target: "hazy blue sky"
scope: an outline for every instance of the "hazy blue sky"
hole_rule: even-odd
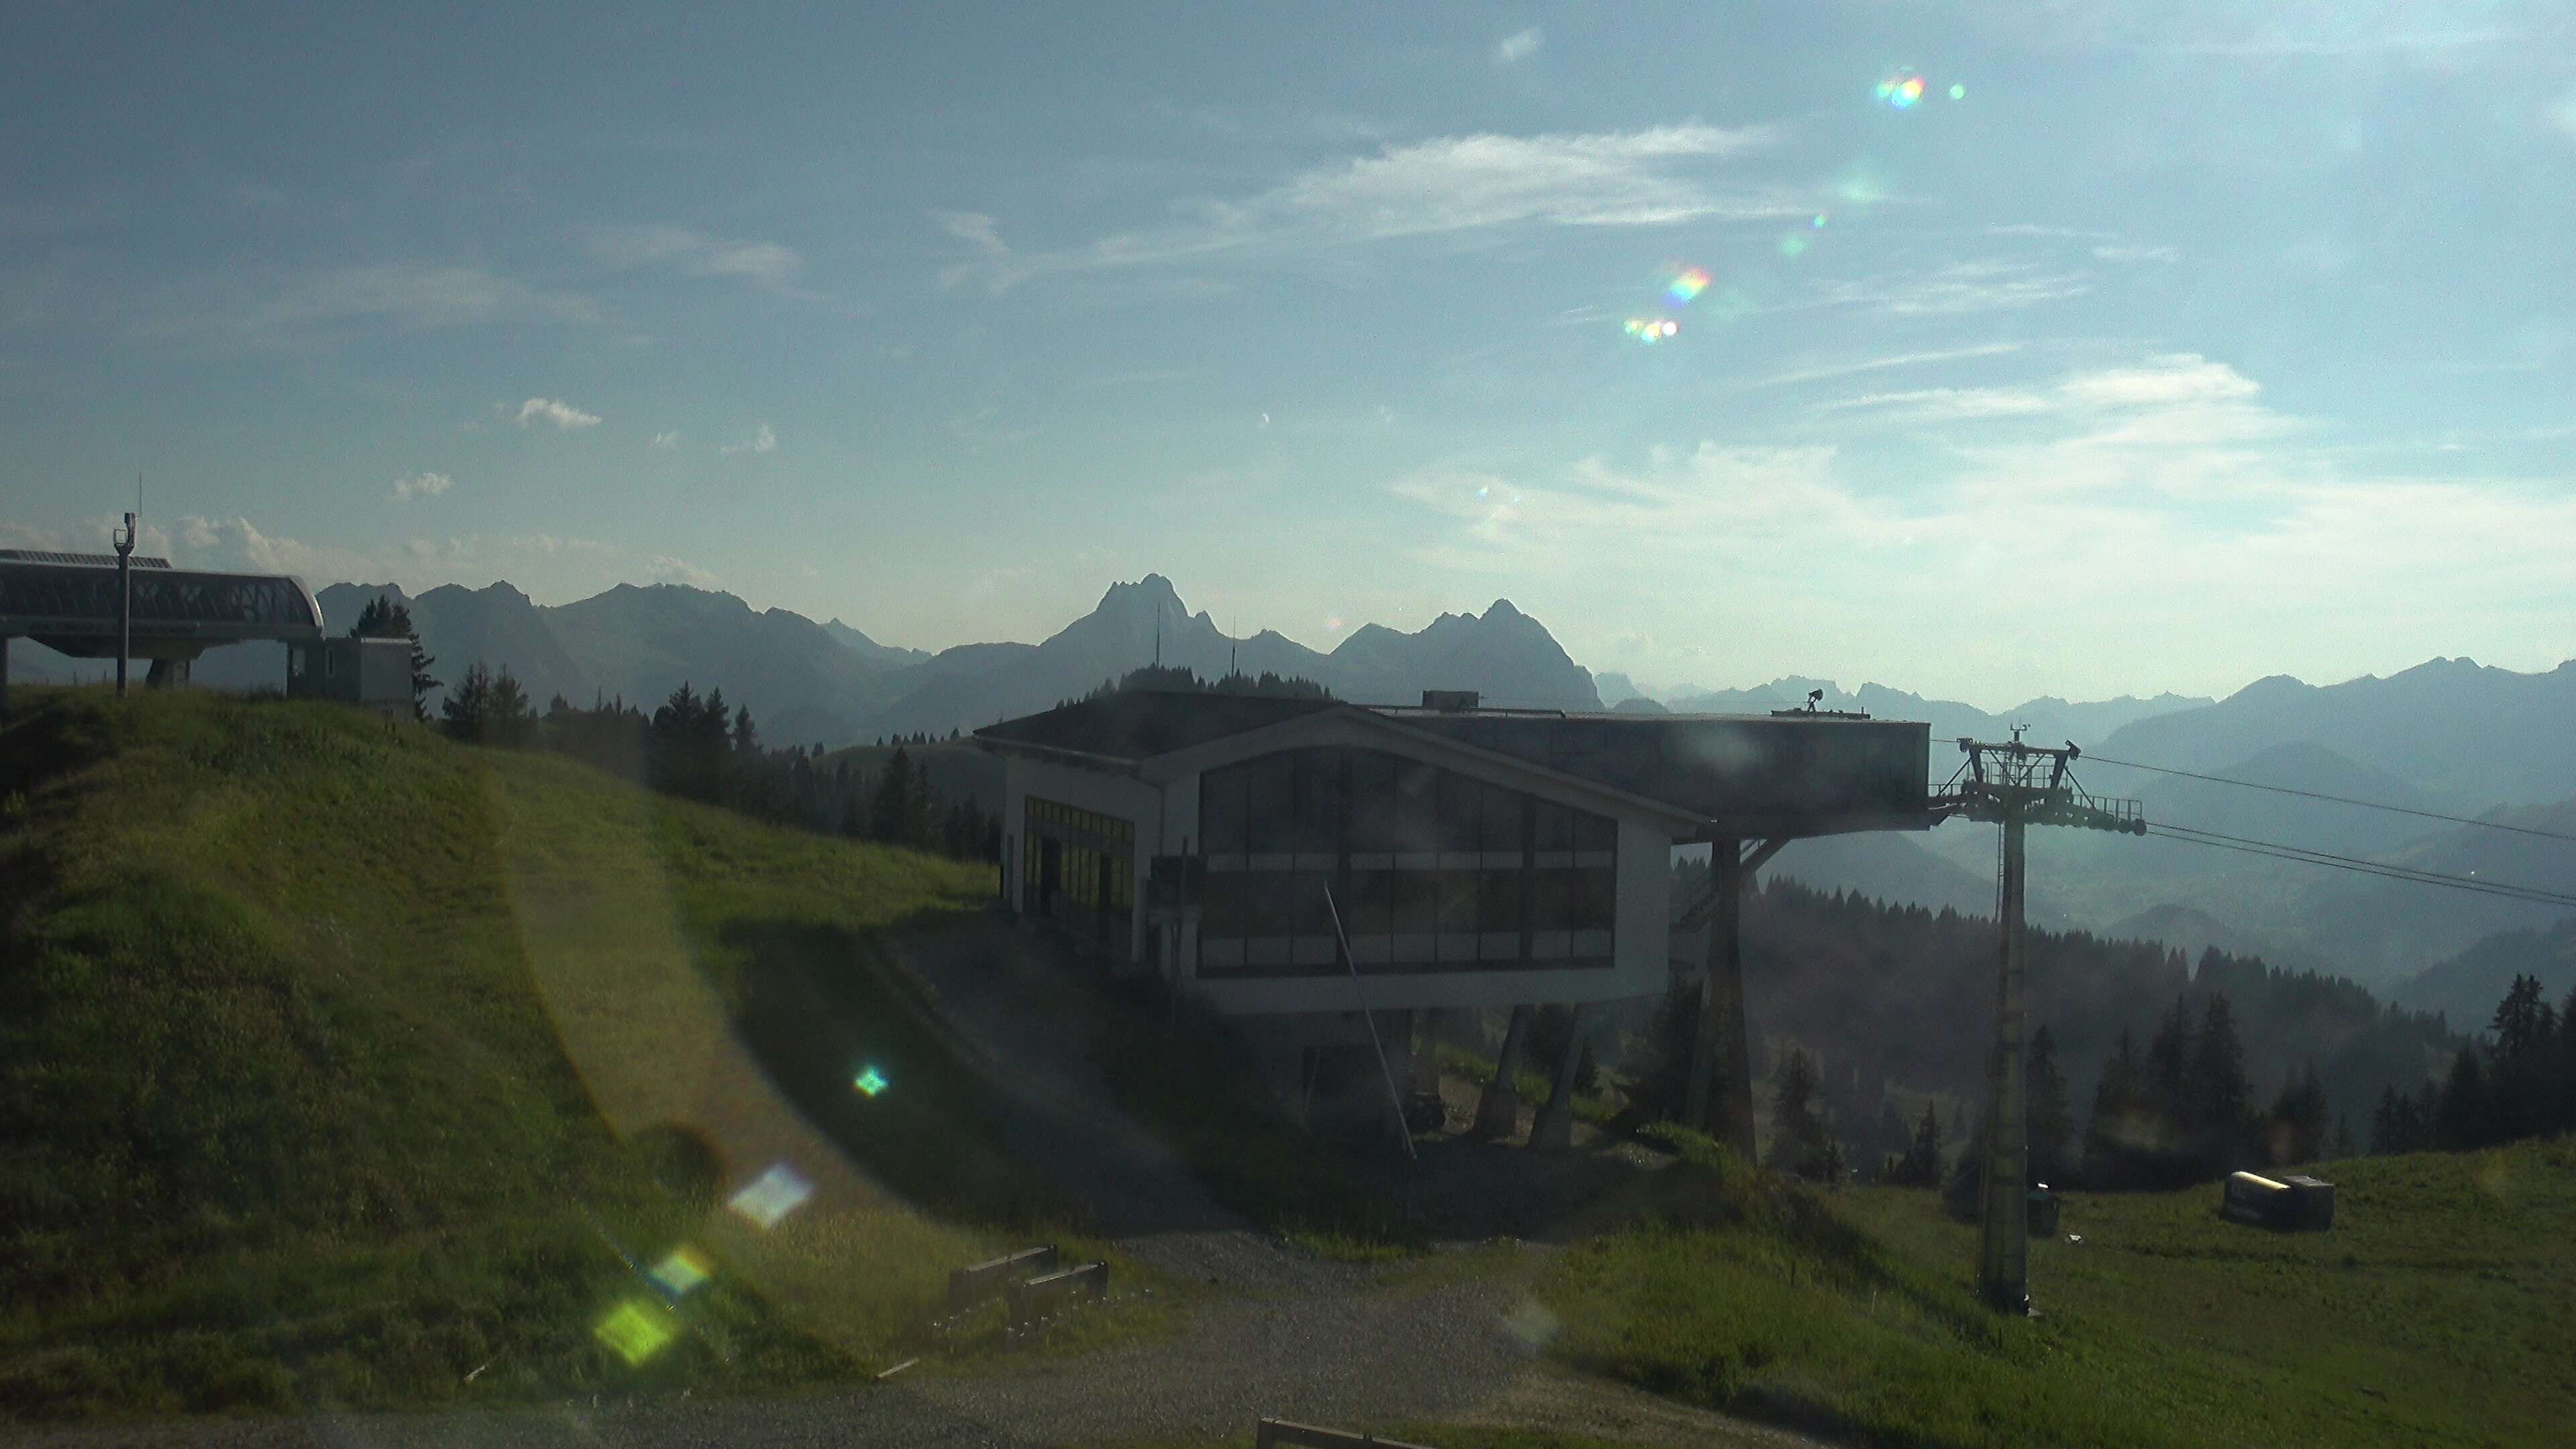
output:
[[[2576,645],[2576,6],[2184,3],[1291,6],[1252,20],[1210,5],[534,8],[421,24],[382,8],[10,6],[0,37],[0,542],[95,546],[141,470],[158,541],[188,561],[424,586],[505,578],[550,603],[629,579],[697,582],[923,647],[1045,634],[1148,569],[1237,632],[1268,626],[1321,649],[1366,619],[1405,628],[1509,596],[1587,664],[1655,683],[1746,684],[1794,671],[2004,704],[2038,693],[2227,692],[2273,671],[2327,681],[2450,655],[2543,669]],[[1684,266],[1710,279],[1686,304],[1668,286]]]

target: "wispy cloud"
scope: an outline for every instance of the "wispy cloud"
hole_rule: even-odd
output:
[[[1495,45],[1492,52],[1492,59],[1498,65],[1507,66],[1514,65],[1537,53],[1543,41],[1542,32],[1535,26],[1507,36]]]
[[[2171,263],[2180,259],[2179,249],[2168,245],[2106,244],[2091,248],[2091,255],[2099,260],[2112,264],[2147,263]]]
[[[742,443],[723,446],[719,451],[724,455],[731,456],[745,453],[766,454],[775,450],[778,445],[777,438],[769,423],[762,421],[757,424],[752,436]]]
[[[647,562],[653,580],[658,583],[680,584],[703,589],[715,589],[720,581],[715,574],[686,560],[668,555],[655,555]]]
[[[657,266],[688,277],[742,279],[772,291],[791,292],[804,264],[797,251],[776,242],[713,238],[683,226],[661,224],[607,229],[592,237],[590,253],[603,264],[619,268]]]
[[[2010,354],[2021,350],[2022,343],[2004,342],[1966,347],[1884,356],[1790,371],[1761,380],[1759,385],[1789,385],[1830,379],[1889,369]]]
[[[563,401],[534,396],[524,401],[517,410],[514,421],[523,429],[537,422],[549,423],[561,430],[570,431],[596,426],[602,421],[601,417]]]
[[[675,429],[658,432],[652,435],[650,442],[652,447],[665,450],[675,450],[682,444],[682,433]]]
[[[151,306],[144,330],[161,335],[226,339],[255,347],[329,341],[370,330],[427,331],[531,320],[561,323],[595,323],[601,319],[596,304],[580,296],[536,288],[476,267],[439,266],[401,261],[335,269],[259,291],[234,286],[213,297],[203,294]]]
[[[2315,676],[2342,677],[2484,637],[2500,649],[2547,650],[2576,583],[2576,495],[2499,478],[2396,476],[2360,470],[2297,419],[2262,406],[2260,385],[2224,362],[2184,353],[2075,375],[2028,395],[2045,406],[2008,422],[2010,440],[1927,453],[1896,487],[1872,463],[1833,446],[1752,448],[1711,443],[1626,463],[1595,457],[1540,470],[1447,467],[1395,477],[1387,491],[1421,511],[1416,562],[1480,580],[1501,575],[1534,592],[1578,591],[1612,611],[1687,595],[1713,618],[1740,609],[1793,620],[1787,654],[1875,639],[1890,611],[1932,611],[1952,622],[1950,668],[2010,670],[2035,655],[2054,659],[2068,688],[2117,688],[2139,670],[2229,688],[2209,661],[2258,659]]]
[[[1822,403],[1816,409],[1819,413],[1870,412],[1909,422],[1940,421],[2034,415],[2054,411],[2056,405],[2045,396],[2013,389],[1939,388],[1872,394]]]
[[[398,501],[407,501],[416,497],[435,497],[448,491],[453,485],[453,480],[448,474],[432,471],[425,471],[414,475],[396,479],[392,486],[392,497]]]
[[[1823,295],[1827,304],[1877,307],[1900,315],[1951,315],[2028,307],[2079,296],[2091,290],[2089,276],[2085,272],[2054,270],[2032,264],[1995,261],[1959,262],[1931,272],[1886,275],[1831,284]]]
[[[1770,127],[1723,128],[1688,123],[1636,131],[1524,137],[1478,134],[1386,147],[1376,154],[1299,173],[1267,191],[1239,200],[1203,200],[1183,208],[1189,219],[1173,226],[1112,234],[1072,250],[1032,254],[1013,253],[990,215],[938,212],[935,219],[972,254],[941,273],[949,286],[978,279],[997,292],[1038,274],[1158,266],[1341,248],[1405,239],[1455,236],[1511,226],[1612,227],[1661,226],[1714,217],[1745,218],[1802,214],[1805,208],[1783,197],[1717,190],[1706,173],[1777,140]]]
[[[2088,369],[2049,386],[2006,388],[1939,388],[1867,394],[1820,403],[1814,410],[1818,415],[1864,415],[1877,421],[1901,425],[2044,417],[2082,426],[2091,440],[2128,446],[2156,443],[2178,447],[2247,442],[2275,436],[2295,426],[2294,421],[2258,406],[2259,384],[2224,363],[2188,353],[2153,355],[2134,365]]]

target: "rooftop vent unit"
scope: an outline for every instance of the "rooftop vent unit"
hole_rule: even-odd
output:
[[[1472,690],[1424,690],[1422,696],[1422,708],[1429,710],[1448,712],[1471,711],[1479,707],[1480,693]]]

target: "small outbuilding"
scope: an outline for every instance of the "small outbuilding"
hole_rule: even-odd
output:
[[[2291,1175],[2276,1179],[2241,1170],[2230,1175],[2224,1183],[2219,1215],[2237,1223],[2295,1231],[2322,1231],[2332,1227],[2335,1200],[2333,1184],[2309,1176]]]
[[[289,643],[287,693],[290,698],[329,699],[353,704],[399,719],[412,718],[414,701],[410,671],[411,641],[408,637],[351,637],[341,636]]]

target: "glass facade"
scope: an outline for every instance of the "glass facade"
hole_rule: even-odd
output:
[[[1337,904],[1358,970],[1371,973],[1610,966],[1613,951],[1617,822],[1394,755],[1362,749],[1323,748],[1281,752],[1206,772],[1200,783],[1200,836],[1207,859],[1199,932],[1200,975],[1210,977],[1318,974],[1341,971],[1331,908]]]
[[[1124,953],[1129,948],[1134,886],[1134,825],[1128,820],[1032,796],[1026,798],[1020,879],[1023,911],[1055,922],[1078,936]]]

